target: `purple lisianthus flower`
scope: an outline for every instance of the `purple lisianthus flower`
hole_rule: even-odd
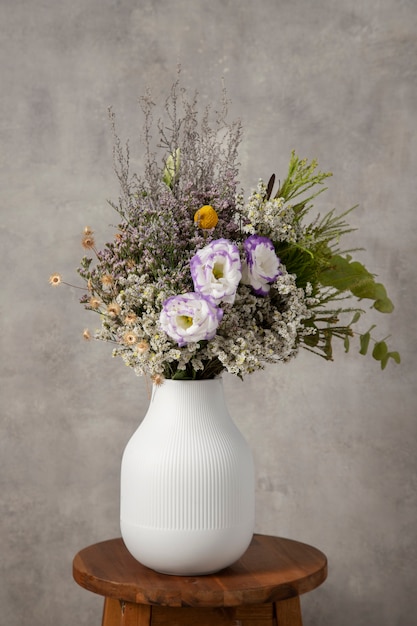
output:
[[[242,266],[242,283],[251,285],[257,295],[266,296],[269,292],[271,282],[272,284],[281,273],[279,268],[280,264],[280,259],[276,256],[274,246],[271,240],[266,237],[256,235],[252,235],[243,243],[246,255],[246,259]]]
[[[233,304],[235,297],[237,288],[242,276],[241,271],[241,262],[237,246],[226,239],[222,238],[213,241],[196,253],[190,262],[190,267],[195,291],[199,293],[212,297],[216,303],[224,302]]]
[[[212,339],[215,335],[219,324],[223,316],[223,310],[216,306],[216,303],[209,297],[192,292],[180,295],[171,297],[164,301],[162,310],[160,316],[160,324],[163,330],[182,347],[188,343]]]

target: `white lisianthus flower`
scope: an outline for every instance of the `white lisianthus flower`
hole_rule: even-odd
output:
[[[271,240],[266,237],[253,235],[244,241],[244,247],[246,255],[246,259],[242,265],[242,283],[250,285],[257,295],[266,296],[269,292],[271,282],[272,284],[281,273],[279,268],[280,264],[280,259],[276,256],[274,246]]]
[[[160,325],[167,335],[176,341],[181,348],[189,343],[212,339],[215,335],[219,324],[223,316],[223,312],[210,297],[192,292],[168,298],[163,304],[163,308],[160,315]]]
[[[194,285],[195,291],[201,294],[211,297],[218,305],[221,301],[232,304],[234,303],[237,288],[242,276],[241,271],[241,262],[238,247],[226,239],[216,239],[197,252],[191,260],[190,265],[191,273]]]

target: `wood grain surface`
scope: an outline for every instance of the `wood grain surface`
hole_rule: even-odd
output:
[[[73,563],[73,575],[76,582],[89,591],[128,603],[166,607],[203,607],[222,608],[273,603],[294,598],[311,590],[323,583],[327,575],[327,560],[325,555],[316,548],[293,540],[256,534],[245,554],[234,564],[218,573],[204,576],[170,576],[158,573],[138,563],[129,553],[120,537],[92,545],[80,551],[75,557]],[[289,607],[291,603],[285,603],[282,608]]]

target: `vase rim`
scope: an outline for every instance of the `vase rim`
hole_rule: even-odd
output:
[[[220,375],[216,377],[209,379],[204,379],[192,380],[188,379],[184,380],[178,379],[164,379],[164,381],[160,384],[153,383],[153,386],[157,386],[156,387],[165,385],[167,383],[171,384],[172,383],[180,383],[184,384],[191,383],[193,384],[198,383],[212,383],[220,381],[224,380],[222,379],[224,378]]]

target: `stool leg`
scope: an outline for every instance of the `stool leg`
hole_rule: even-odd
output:
[[[150,626],[151,622],[151,607],[148,605],[135,604],[133,603],[127,602],[122,604],[122,618],[119,626]]]
[[[104,601],[103,615],[102,620],[102,626],[120,626],[121,621],[121,605],[119,600],[112,598],[106,597]]]
[[[121,601],[111,598],[105,598],[102,622],[102,626],[150,626],[151,622],[151,607],[146,605],[142,605]]]
[[[299,596],[295,596],[295,597],[275,603],[275,613],[277,626],[303,626],[302,621],[301,609]]]

